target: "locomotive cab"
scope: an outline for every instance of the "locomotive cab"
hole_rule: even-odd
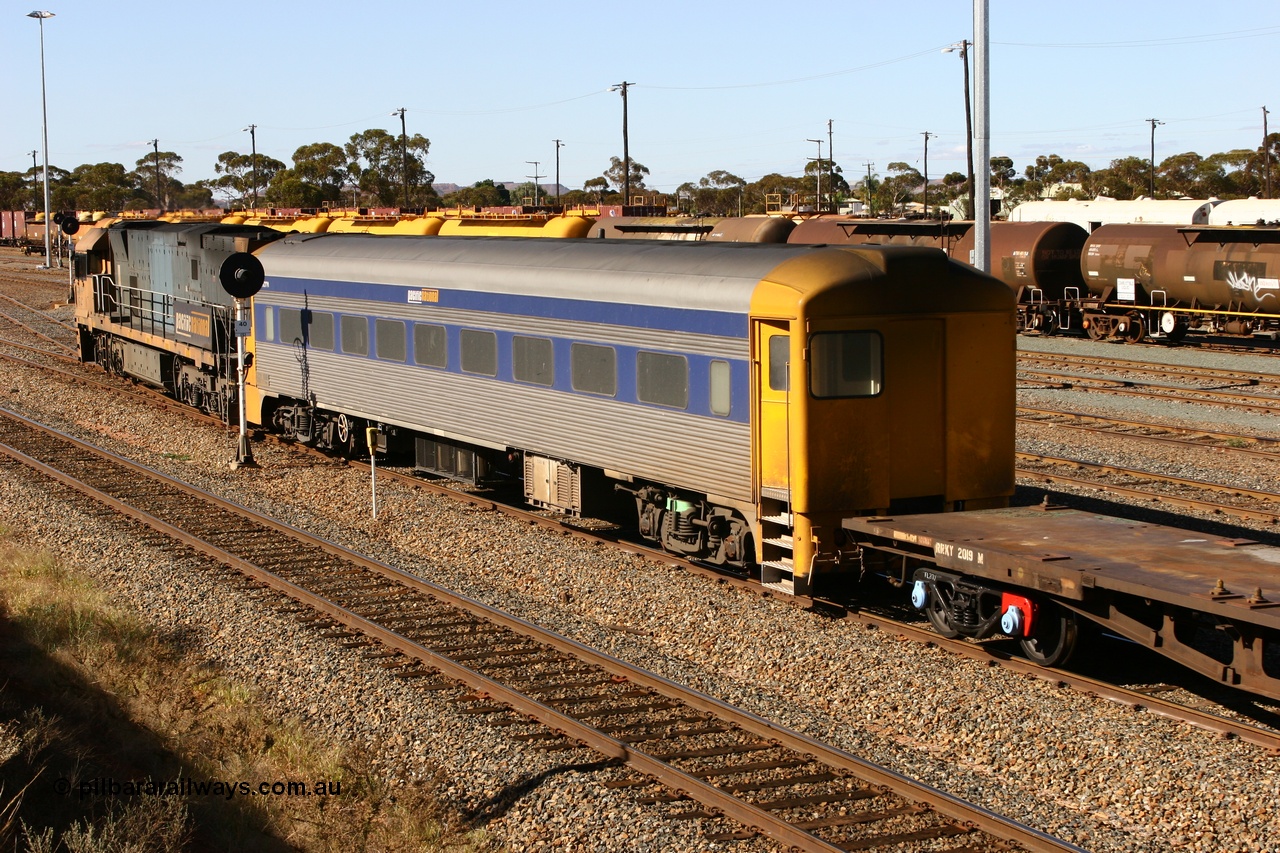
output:
[[[850,248],[837,256],[818,252],[781,265],[757,290],[752,305],[753,469],[758,511],[757,555],[763,582],[785,593],[811,594],[813,577],[858,566],[858,548],[843,535],[841,520],[850,516],[1004,506],[1013,491],[1015,326],[1013,296],[1006,286],[932,250]]]

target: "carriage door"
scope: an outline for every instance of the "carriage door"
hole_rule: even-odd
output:
[[[790,389],[790,323],[775,321],[756,321],[756,351],[760,367],[757,382],[759,398],[759,417],[757,439],[757,468],[762,495],[767,491],[780,492],[783,500],[788,500],[789,476],[788,408]]]
[[[755,473],[759,486],[759,510],[761,526],[761,540],[758,544],[762,583],[792,592],[793,570],[793,522],[790,487],[789,430],[791,347],[790,324],[784,321],[754,321],[753,342],[758,366],[753,381],[753,394],[758,395],[758,415],[754,437]]]

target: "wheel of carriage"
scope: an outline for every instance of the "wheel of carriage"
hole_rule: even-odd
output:
[[[1137,343],[1142,341],[1146,337],[1145,327],[1145,323],[1141,315],[1137,314],[1131,314],[1127,316],[1127,324],[1123,334],[1126,343]]]
[[[1170,342],[1179,342],[1184,338],[1187,332],[1188,328],[1187,324],[1183,321],[1173,312],[1164,312],[1160,317],[1160,330],[1166,340]]]
[[[1067,662],[1075,651],[1079,637],[1079,625],[1075,613],[1049,601],[1038,608],[1033,626],[1033,635],[1019,639],[1024,654],[1032,661],[1043,666],[1058,666]]]
[[[356,419],[349,416],[344,413],[339,413],[335,419],[334,434],[335,450],[340,454],[347,457],[352,457],[356,454],[361,434]]]
[[[1106,332],[1098,322],[1096,318],[1091,318],[1087,320],[1088,324],[1086,328],[1089,338],[1096,341],[1106,338]]]
[[[1060,327],[1057,313],[1052,309],[1046,309],[1042,316],[1041,325],[1041,333],[1044,335],[1052,335],[1057,333]]]
[[[930,586],[928,598],[925,608],[925,612],[931,624],[936,632],[945,638],[952,639],[959,637],[961,633],[953,624],[951,616],[951,600],[953,589],[950,584],[936,583]]]

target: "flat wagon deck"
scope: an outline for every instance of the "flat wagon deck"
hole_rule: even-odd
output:
[[[1264,695],[1280,696],[1280,549],[1251,540],[1207,536],[1198,532],[1049,506],[938,514],[848,518],[842,526],[860,545],[876,554],[886,572],[916,586],[914,601],[944,633],[979,635],[1001,621],[1003,632],[1025,639],[1039,633],[1048,646],[1074,639],[1074,630],[1061,632],[1059,617],[1085,617],[1120,635],[1151,648],[1220,681]],[[1002,619],[1012,606],[1021,609],[1017,619]],[[962,618],[965,604],[971,604],[970,620]]]

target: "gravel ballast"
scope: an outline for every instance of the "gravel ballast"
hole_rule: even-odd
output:
[[[260,469],[229,470],[236,437],[228,432],[6,365],[0,403],[294,525],[554,630],[989,808],[1095,851],[1269,851],[1280,837],[1280,816],[1274,808],[1280,765],[1266,750],[867,630],[852,621],[833,620],[476,509],[408,487],[380,482],[378,520],[370,519],[368,476],[343,466],[320,464],[270,444],[254,445]],[[69,512],[36,475],[0,473],[0,521],[94,575],[100,584],[165,627],[193,629],[210,661],[256,686],[271,709],[330,737],[368,747],[391,784],[413,784],[441,772],[449,781],[444,796],[462,812],[477,814],[494,841],[513,850],[715,850],[690,823],[665,821],[661,807],[639,807],[632,796],[603,787],[605,775],[573,769],[596,759],[588,750],[546,753],[515,744],[450,702],[450,691],[416,691],[367,660],[171,557],[142,550],[124,528]],[[1209,419],[1242,432],[1261,430],[1208,408]],[[1073,440],[1046,436],[1026,438],[1028,446],[1064,446]],[[1080,411],[1119,406],[1119,401],[1081,399]],[[1131,454],[1116,447],[1094,447],[1099,456]],[[772,850],[765,841],[723,849]]]

